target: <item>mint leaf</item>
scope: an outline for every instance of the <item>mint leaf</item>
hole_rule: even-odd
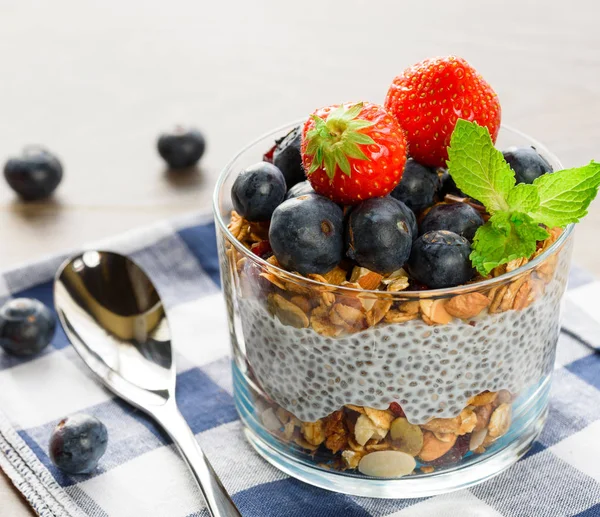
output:
[[[501,152],[495,148],[487,128],[465,120],[459,119],[452,134],[448,153],[449,159],[447,163],[449,173],[454,180],[458,188],[470,197],[483,203],[490,214],[500,211],[508,211],[509,207],[507,199],[511,190],[515,184],[514,173],[504,158]]]
[[[587,208],[596,195],[600,184],[600,163],[591,161],[588,165],[582,167],[564,170],[543,175],[536,179],[533,184],[537,189],[540,200],[539,207],[528,211],[533,219],[549,227],[564,226],[571,223],[576,223],[587,214]]]
[[[518,184],[508,193],[507,202],[511,211],[529,213],[537,210],[540,204],[540,199],[537,187],[529,184]]]
[[[491,217],[488,222],[478,229],[474,238],[470,257],[474,266],[481,275],[486,276],[491,270],[500,265],[522,257],[529,258],[536,250],[537,241],[546,239],[549,235],[547,231],[542,228],[527,214],[519,212],[499,212]]]

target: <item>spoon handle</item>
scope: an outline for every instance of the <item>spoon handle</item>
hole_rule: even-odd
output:
[[[184,418],[179,411],[175,403],[169,402],[152,414],[170,436],[179,449],[198,484],[208,508],[211,517],[241,517],[240,513],[219,479],[197,442],[195,437]]]

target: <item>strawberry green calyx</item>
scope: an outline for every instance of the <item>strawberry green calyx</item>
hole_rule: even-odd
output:
[[[309,176],[323,166],[329,179],[333,180],[338,167],[346,176],[351,176],[351,168],[348,158],[363,160],[370,160],[358,145],[364,145],[375,144],[374,140],[369,136],[359,131],[375,124],[373,122],[357,118],[364,106],[363,102],[349,106],[340,106],[330,113],[325,120],[316,115],[310,115],[315,123],[315,127],[306,134],[306,153],[313,157],[308,172]]]

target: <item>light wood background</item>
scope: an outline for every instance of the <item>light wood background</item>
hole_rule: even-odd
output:
[[[278,0],[180,1],[0,0],[0,162],[27,144],[43,144],[60,155],[65,167],[65,179],[53,201],[28,206],[20,203],[0,180],[0,270],[142,225],[187,212],[210,210],[211,190],[219,170],[237,149],[267,130],[303,116],[321,105],[351,100],[382,102],[391,79],[407,65],[433,55],[458,54],[470,61],[495,88],[502,102],[504,121],[541,140],[570,167],[600,158],[600,8],[596,0],[475,2],[467,0],[370,1],[350,0]],[[199,170],[187,175],[168,175],[154,148],[158,132],[177,123],[193,123],[205,131],[209,147]],[[598,201],[578,231],[574,260],[600,274],[600,205]],[[19,517],[31,513],[0,474],[0,507],[2,515]]]

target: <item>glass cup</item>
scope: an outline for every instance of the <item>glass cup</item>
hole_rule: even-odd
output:
[[[472,486],[497,474],[523,456],[540,433],[547,415],[550,381],[560,326],[561,303],[567,282],[572,246],[572,228],[554,229],[531,260],[515,260],[483,280],[454,288],[408,292],[402,270],[388,278],[360,269],[347,271],[337,268],[327,274],[304,277],[280,269],[275,260],[260,258],[268,230],[266,223],[250,223],[232,212],[230,189],[239,171],[261,160],[264,152],[298,123],[269,133],[241,151],[224,169],[215,189],[214,204],[223,289],[226,301],[233,358],[234,398],[250,443],[268,461],[291,476],[326,489],[367,497],[410,498],[428,496]],[[503,126],[497,143],[499,148],[533,145],[557,171],[561,163],[539,143],[516,131]]]

